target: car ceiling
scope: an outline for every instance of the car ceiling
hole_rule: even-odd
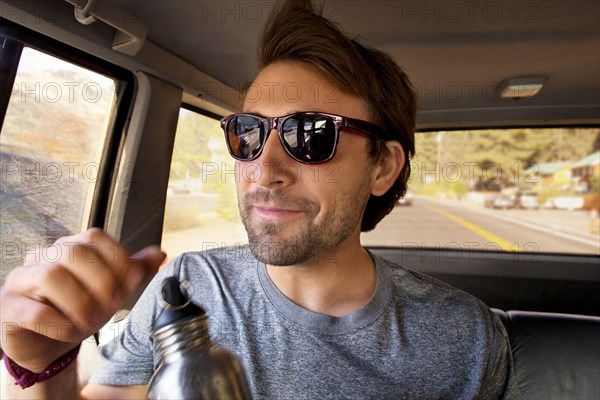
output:
[[[389,53],[408,73],[420,98],[419,129],[456,129],[472,127],[538,125],[600,125],[600,2],[596,0],[502,1],[479,0],[469,1],[401,1],[397,0],[377,1],[338,0],[325,2],[323,14],[338,23],[344,31],[364,44],[379,48]],[[245,88],[257,73],[256,47],[262,28],[276,1],[223,1],[163,0],[141,1],[121,0],[114,3],[138,18],[148,26],[147,40],[173,53],[204,73],[233,88]],[[546,79],[542,90],[530,99],[500,99],[496,89],[505,79],[543,75]]]

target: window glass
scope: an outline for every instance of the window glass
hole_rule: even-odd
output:
[[[58,237],[78,232],[87,226],[91,197],[100,169],[99,161],[105,142],[108,121],[115,106],[114,80],[33,49],[25,47],[22,54],[0,137],[1,187],[0,191],[1,269],[3,283],[6,273],[13,267],[22,263],[25,252],[32,251],[52,243]],[[56,249],[51,246],[41,252],[44,261],[50,262],[57,259]]]
[[[167,196],[162,244],[170,259],[185,251],[194,251],[245,243],[247,239],[238,211],[234,172],[234,162],[227,151],[219,121],[186,109],[181,109],[176,135]]]
[[[416,156],[411,164],[412,171],[408,193],[374,231],[363,235],[363,244],[367,245],[441,249],[445,248],[500,251],[600,254],[600,237],[598,231],[598,209],[600,202],[600,129],[576,129],[556,128],[434,132],[416,133]]]

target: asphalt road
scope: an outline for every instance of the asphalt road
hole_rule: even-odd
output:
[[[499,250],[532,252],[600,254],[600,237],[590,233],[590,212],[582,211],[548,210],[494,210],[456,201],[445,201],[419,197],[415,197],[413,205],[396,207],[380,224],[373,232],[363,234],[362,241],[364,245],[441,248],[462,248],[478,250]]]

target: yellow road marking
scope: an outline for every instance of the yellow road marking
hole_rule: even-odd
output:
[[[470,230],[486,239],[499,245],[502,250],[509,251],[518,252],[522,250],[514,243],[511,243],[478,226],[463,219],[448,212],[438,208],[434,207],[428,207],[442,215],[448,218]]]

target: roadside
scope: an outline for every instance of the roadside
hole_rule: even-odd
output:
[[[597,232],[592,234],[592,221],[591,212],[583,210],[551,210],[541,209],[537,210],[521,209],[508,209],[508,210],[485,208],[482,205],[469,203],[464,201],[448,199],[443,200],[429,197],[420,197],[424,200],[444,205],[450,205],[463,208],[473,212],[515,223],[525,224],[527,226],[536,228],[556,234],[562,233],[584,240],[588,243],[598,246],[600,242],[600,236]]]

